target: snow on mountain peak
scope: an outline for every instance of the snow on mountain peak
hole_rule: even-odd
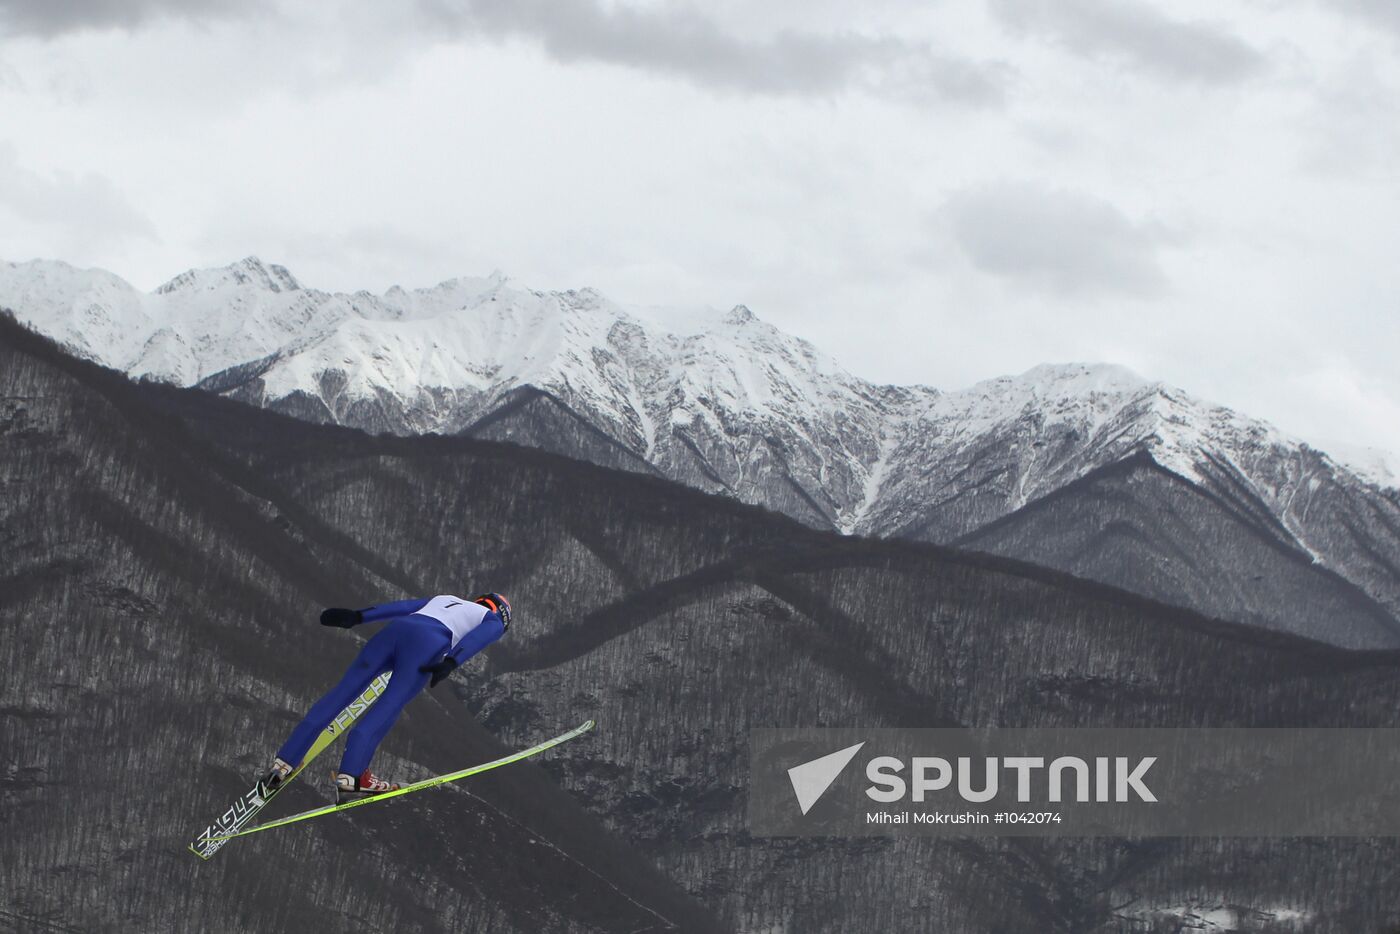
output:
[[[5,285],[5,294],[13,296],[26,295],[31,301],[47,303],[72,299],[76,296],[93,292],[106,293],[132,289],[122,278],[105,270],[92,268],[79,268],[60,260],[34,259],[17,263],[0,261],[0,279]]]
[[[1372,447],[1355,445],[1333,441],[1326,445],[1327,454],[1336,462],[1355,473],[1367,482],[1381,488],[1400,489],[1400,456],[1393,452]]]
[[[848,532],[896,528],[921,497],[945,494],[901,481],[1002,439],[1015,462],[1006,465],[1009,502],[1019,503],[1135,450],[1148,450],[1161,465],[1194,479],[1205,461],[1242,464],[1268,450],[1293,451],[1302,447],[1270,426],[1113,364],[1051,363],[947,393],[924,387],[878,387],[853,376],[815,347],[766,323],[743,304],[728,309],[624,306],[589,288],[548,293],[523,287],[501,273],[445,280],[429,288],[331,293],[303,287],[286,268],[250,256],[229,266],[184,272],[152,293],[141,293],[110,273],[53,263],[0,264],[0,304],[14,308],[23,321],[93,359],[133,374],[190,386],[261,360],[256,398],[267,405],[294,394],[323,402],[328,418],[354,423],[357,404],[390,416],[373,430],[451,432],[473,424],[522,386],[543,390],[653,465],[762,502],[762,490],[775,459],[813,499],[806,505]]]
[[[274,264],[266,264],[256,256],[250,256],[221,268],[191,270],[173,278],[156,289],[156,294],[169,294],[180,291],[213,291],[233,288],[248,287],[275,292],[298,291],[302,287],[285,267]]]
[[[732,326],[741,327],[757,322],[757,317],[746,305],[740,304],[735,306],[726,314],[722,320],[724,324]]]
[[[984,380],[965,389],[940,394],[929,399],[930,410],[923,417],[940,422],[957,421],[965,434],[979,434],[1031,411],[1047,423],[1073,423],[1076,428],[1093,431],[1127,402],[1150,391],[1155,386],[1124,367],[1112,364],[1042,364],[1020,374]]]
[[[1018,382],[1048,391],[1052,389],[1059,394],[1123,393],[1141,389],[1152,384],[1126,366],[1106,363],[1075,363],[1041,364],[1012,379]]]

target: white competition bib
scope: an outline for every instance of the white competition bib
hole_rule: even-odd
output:
[[[456,647],[463,637],[479,626],[490,610],[483,605],[452,595],[440,595],[433,598],[414,614],[430,617],[439,621],[451,631],[452,638],[449,650]]]

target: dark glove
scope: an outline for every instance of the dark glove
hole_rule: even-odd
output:
[[[450,657],[445,657],[440,661],[434,664],[421,666],[419,670],[423,673],[432,673],[432,678],[429,687],[434,688],[442,681],[448,678],[458,666],[458,662]]]
[[[323,626],[330,626],[342,628],[349,628],[363,622],[363,615],[359,610],[340,608],[328,608],[320,614],[320,621]]]

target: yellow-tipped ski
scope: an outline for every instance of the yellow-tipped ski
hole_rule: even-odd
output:
[[[465,769],[410,784],[398,789],[346,803],[326,806],[251,827],[241,828],[217,836],[219,842],[361,806],[458,780],[520,761],[538,754],[584,734],[595,726],[594,720],[588,720],[579,726],[542,743],[505,757]]]
[[[294,780],[306,766],[352,725],[382,694],[390,678],[390,673],[378,675],[361,695],[353,701],[320,733],[297,769],[275,789],[265,795],[260,781],[247,792],[191,843],[187,848],[206,862],[227,842],[232,832],[242,828],[274,797]]]

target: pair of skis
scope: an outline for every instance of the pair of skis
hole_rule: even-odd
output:
[[[348,705],[321,733],[308,751],[302,764],[276,788],[268,788],[261,779],[191,842],[188,848],[202,859],[208,860],[235,834],[250,824],[253,818],[314,759],[357,720],[379,697],[387,686],[390,676],[386,673],[377,677],[364,692]]]
[[[389,680],[389,674],[380,676],[321,733],[296,771],[275,788],[270,789],[260,780],[189,845],[189,849],[202,859],[208,860],[231,839],[380,801],[455,781],[529,758],[584,734],[596,725],[592,720],[532,747],[492,761],[411,784],[389,792],[340,804],[325,806],[265,823],[253,825],[251,820],[322,751],[352,724],[382,693]]]

